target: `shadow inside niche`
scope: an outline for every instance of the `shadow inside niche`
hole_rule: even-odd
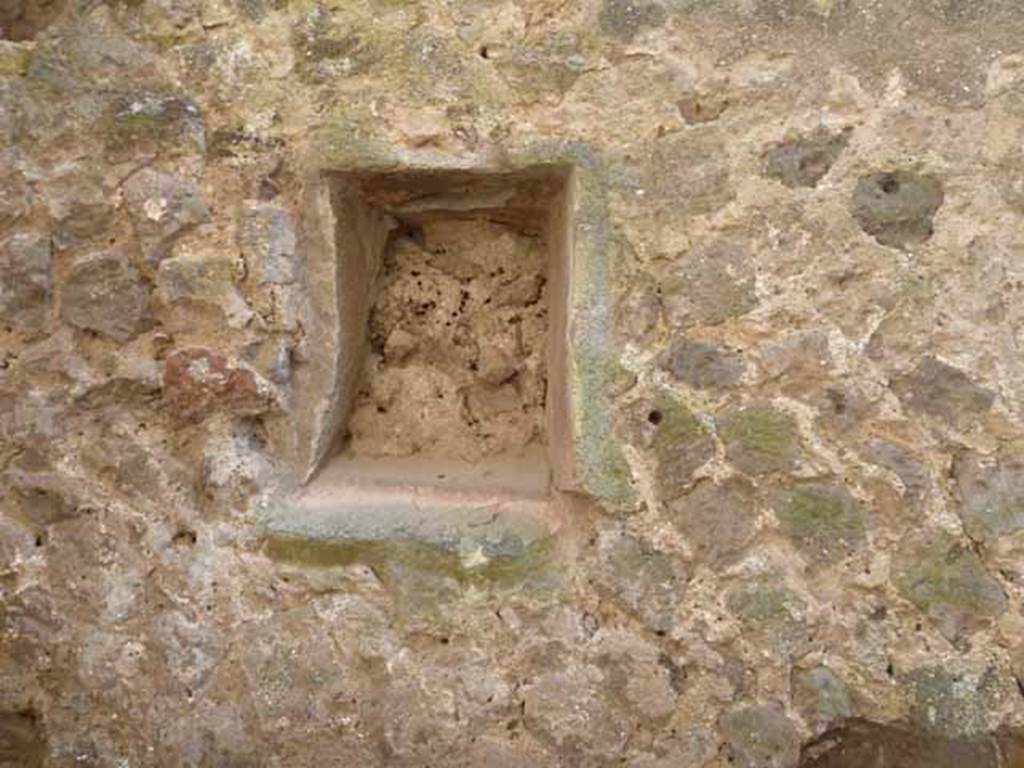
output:
[[[0,0],[0,40],[23,41],[32,40],[55,20],[68,4],[67,0]]]
[[[882,724],[860,719],[849,719],[804,745],[801,751],[800,768],[1006,768],[1024,765],[1024,732],[1003,728],[992,734],[971,738],[950,738],[898,723]]]

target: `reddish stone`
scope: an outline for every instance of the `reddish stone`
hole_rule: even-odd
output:
[[[201,348],[177,350],[165,359],[163,377],[165,399],[176,417],[188,421],[199,420],[216,411],[251,414],[264,412],[270,407],[271,398],[251,370],[231,365],[225,357],[210,350]]]

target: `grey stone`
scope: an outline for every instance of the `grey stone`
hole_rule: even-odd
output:
[[[677,338],[672,342],[663,365],[676,379],[696,389],[711,389],[728,387],[736,383],[742,376],[746,367],[741,356],[737,353],[710,342],[694,341],[683,338]]]
[[[608,34],[625,42],[631,41],[641,29],[648,27],[657,27],[663,25],[666,19],[666,12],[659,4],[642,0],[605,0],[599,16],[599,22],[602,30]]]
[[[714,443],[710,434],[684,403],[664,392],[650,403],[643,403],[634,417],[646,433],[649,447],[657,459],[656,481],[666,500],[680,496],[690,484],[693,472],[714,456]]]
[[[646,624],[657,631],[668,631],[675,623],[674,608],[683,598],[686,583],[685,574],[671,556],[654,548],[650,543],[624,533],[604,537],[600,544],[600,560],[595,577],[602,589],[622,602],[628,610],[640,616]]]
[[[493,58],[496,68],[511,87],[525,96],[541,99],[560,98],[573,86],[588,66],[579,35],[563,32],[547,34],[534,44],[513,46]]]
[[[621,339],[636,342],[645,342],[656,327],[661,313],[661,304],[655,280],[647,272],[640,272],[629,281],[629,286],[617,303],[616,310],[615,332]]]
[[[988,625],[1006,610],[1007,599],[999,583],[987,573],[978,556],[967,546],[944,534],[940,534],[911,546],[902,548],[894,564],[894,582],[899,592],[932,620],[944,636],[952,642]]]
[[[201,112],[195,103],[185,97],[163,94],[139,94],[119,97],[114,101],[111,111],[111,127],[108,140],[108,149],[116,155],[137,152],[140,147],[150,146],[156,149],[178,151],[201,154],[205,152],[205,129]]]
[[[926,414],[956,425],[968,425],[971,420],[988,411],[993,405],[996,395],[992,390],[973,382],[965,372],[931,357],[925,357],[913,370],[895,379],[892,384],[892,389],[908,409]]]
[[[883,245],[904,249],[924,243],[933,235],[933,217],[944,202],[943,185],[936,176],[903,170],[864,175],[857,182],[851,201],[852,212],[862,229]]]
[[[762,345],[761,351],[765,373],[771,378],[784,380],[790,387],[809,384],[813,385],[827,373],[831,362],[828,331],[820,329],[795,332]]]
[[[833,563],[862,546],[866,541],[867,517],[860,504],[841,486],[818,484],[803,484],[782,491],[776,510],[783,532],[791,539],[796,547],[815,560],[827,563]]]
[[[133,175],[125,182],[123,190],[127,209],[146,260],[151,263],[157,263],[169,255],[174,242],[181,236],[196,226],[209,220],[211,212],[201,198],[198,189],[190,180],[146,168]]]
[[[667,322],[673,330],[680,330],[694,324],[717,325],[747,313],[758,305],[749,255],[745,247],[737,243],[723,240],[679,257],[673,272],[663,283],[663,302]]]
[[[46,326],[52,292],[52,263],[50,237],[32,233],[22,233],[13,235],[0,243],[0,321],[22,331],[38,331]]]
[[[744,477],[734,476],[725,479],[720,483],[708,480],[699,482],[692,491],[668,505],[670,516],[675,525],[693,546],[697,558],[712,563],[717,563],[740,555],[753,538],[757,507],[756,487]]]
[[[579,753],[584,750],[602,755],[620,751],[628,735],[618,713],[611,709],[600,694],[598,683],[602,675],[595,666],[576,663],[547,664],[546,669],[523,687],[523,714],[527,729],[546,741],[553,742],[574,755],[571,764],[586,764],[592,762]]]
[[[960,738],[978,736],[987,731],[987,713],[999,703],[999,690],[994,669],[990,669],[979,676],[959,673],[941,666],[928,666],[912,670],[906,677],[913,695],[912,718],[925,730],[947,738]]]
[[[0,152],[0,186],[0,227],[6,226],[23,217],[27,214],[30,208],[32,198],[31,191],[22,174],[14,168],[14,153]]]
[[[726,457],[739,469],[747,474],[758,475],[785,471],[795,466],[800,450],[799,437],[796,424],[790,415],[776,409],[767,403],[752,403],[744,406],[729,408],[717,417],[718,433],[725,445]]]
[[[148,289],[123,251],[114,249],[81,257],[74,262],[61,293],[61,318],[75,327],[96,332],[122,342],[131,339],[143,329],[148,311]]]
[[[820,733],[832,725],[853,715],[853,705],[846,685],[832,670],[824,666],[801,670],[794,670],[791,677],[791,693],[794,706],[798,709],[804,719],[816,733]]]
[[[800,754],[800,738],[795,726],[778,703],[752,705],[733,710],[719,719],[719,725],[731,764],[737,768],[796,768]]]
[[[905,498],[913,503],[920,503],[926,496],[931,486],[931,482],[926,467],[904,447],[882,439],[874,439],[866,447],[866,456],[871,462],[896,474],[903,483]]]
[[[49,178],[44,187],[43,194],[50,216],[55,221],[54,240],[59,247],[68,247],[97,236],[107,230],[113,218],[113,209],[97,173],[86,167],[72,166]]]
[[[700,129],[679,132],[665,137],[655,144],[648,167],[648,188],[667,206],[666,215],[677,216],[700,216],[718,211],[734,199],[736,192],[731,180],[728,160],[729,145],[727,136],[703,125]]]
[[[1024,455],[1003,451],[993,457],[986,457],[973,452],[966,452],[958,456],[953,464],[961,503],[960,515],[969,534],[974,538],[989,541],[1024,529]]]
[[[848,143],[849,132],[832,133],[823,128],[819,128],[808,134],[782,142],[767,152],[765,158],[765,175],[781,182],[788,187],[814,187],[828,172]]]
[[[806,653],[810,647],[807,627],[802,615],[806,605],[802,598],[791,589],[768,579],[741,584],[730,591],[726,598],[726,606],[740,621],[752,642],[765,645],[783,657],[794,658]]]
[[[222,302],[233,285],[235,266],[230,258],[201,256],[188,254],[165,259],[160,263],[156,277],[158,292],[165,301],[172,302],[183,300],[214,302]]]
[[[275,284],[290,284],[296,279],[296,237],[290,213],[284,208],[264,203],[248,202],[243,205],[240,218],[238,238],[240,247],[250,274],[259,282]]]

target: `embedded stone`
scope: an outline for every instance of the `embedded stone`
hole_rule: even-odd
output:
[[[604,32],[624,42],[630,42],[642,28],[662,26],[666,19],[666,13],[663,7],[657,3],[640,0],[604,0],[603,8],[599,15],[599,24]]]
[[[0,243],[0,322],[23,331],[38,331],[46,326],[52,290],[52,263],[50,238],[42,235],[30,233],[14,234]]]
[[[718,432],[725,445],[726,457],[739,469],[747,474],[756,475],[785,471],[794,467],[799,455],[799,438],[796,424],[792,417],[766,403],[754,403],[744,406],[727,409],[718,419]]]
[[[742,624],[746,634],[757,643],[766,645],[785,658],[794,658],[806,653],[810,647],[807,627],[802,615],[806,607],[804,600],[791,589],[766,580],[755,581],[740,585],[731,590],[726,597],[726,605]]]
[[[817,734],[836,723],[852,716],[854,709],[847,687],[834,671],[823,665],[809,669],[794,670],[791,679],[791,693],[794,705],[804,719]]]
[[[655,280],[647,273],[642,272],[631,277],[627,288],[617,303],[615,329],[618,336],[624,340],[639,342],[645,341],[657,325],[661,310],[661,304]]]
[[[932,237],[934,216],[944,201],[943,185],[936,176],[903,170],[864,175],[857,182],[851,201],[853,215],[863,230],[881,244],[905,250],[925,242]]]
[[[860,504],[841,486],[813,484],[793,486],[782,492],[776,511],[782,530],[793,542],[796,547],[815,560],[827,563],[832,563],[846,556],[864,544],[866,539],[867,517]]]
[[[757,507],[756,487],[750,481],[740,476],[732,476],[721,481],[701,480],[690,492],[671,503],[669,509],[671,520],[694,548],[697,557],[711,563],[717,563],[740,555],[753,538]]]
[[[781,182],[788,187],[814,187],[828,172],[848,143],[849,132],[832,133],[820,126],[810,133],[778,144],[765,154],[765,175]]]
[[[43,196],[49,213],[54,222],[54,240],[59,247],[68,247],[95,237],[108,230],[113,216],[113,210],[105,190],[97,174],[92,169],[76,165],[61,169],[59,173],[48,179],[44,187]]]
[[[627,534],[614,534],[602,538],[600,545],[600,563],[595,575],[602,589],[612,594],[630,610],[638,615],[651,627],[657,631],[668,631],[675,623],[674,608],[683,598],[686,582],[684,573],[670,555],[659,551],[648,542]]]
[[[125,203],[135,231],[147,261],[156,264],[168,256],[175,241],[181,236],[198,225],[209,220],[210,212],[194,183],[183,178],[146,168],[131,176],[125,183],[123,188]]]
[[[865,449],[867,460],[894,473],[903,484],[905,497],[913,503],[920,503],[926,496],[931,486],[931,482],[926,467],[912,454],[902,446],[881,439],[871,440]]]
[[[894,582],[899,592],[932,620],[943,635],[953,642],[988,625],[1006,610],[1007,599],[1000,585],[985,569],[979,558],[970,548],[946,535],[939,535],[899,554],[894,565]]]
[[[795,332],[762,345],[760,349],[765,372],[770,378],[783,380],[790,389],[801,386],[814,386],[827,373],[831,360],[829,345],[829,337],[827,331],[817,329]]]
[[[502,44],[486,46],[487,58],[494,61],[498,71],[508,84],[527,98],[550,100],[560,99],[576,82],[588,66],[578,34],[548,34],[531,45],[516,45],[505,48]]]
[[[941,666],[927,666],[912,670],[907,676],[913,698],[912,717],[923,730],[948,738],[967,738],[981,735],[987,731],[988,713],[999,704],[999,689],[996,670],[991,668],[980,675],[957,672]]]
[[[196,104],[189,99],[173,95],[143,94],[117,97],[112,106],[110,116],[109,148],[115,153],[122,153],[127,147],[151,146],[161,149],[183,150],[200,154],[205,153],[205,129],[201,113]]]
[[[993,405],[996,395],[992,390],[972,381],[965,372],[931,357],[925,357],[913,370],[895,379],[892,384],[892,389],[908,409],[926,414],[956,425],[966,425],[970,420],[987,412]]]
[[[364,74],[386,54],[377,36],[334,20],[333,15],[322,5],[309,10],[294,26],[291,37],[291,41],[300,76],[311,82],[317,83],[336,78]],[[247,5],[266,5],[262,0],[247,2]]]
[[[148,289],[124,252],[117,248],[81,257],[74,262],[61,293],[61,316],[64,321],[77,328],[96,332],[122,342],[135,337],[144,327],[148,314]]]
[[[774,703],[753,705],[732,710],[719,719],[719,727],[723,736],[730,763],[737,768],[796,768],[800,754],[800,738],[794,723],[786,716],[781,705]]]
[[[259,282],[275,284],[290,284],[296,279],[296,237],[290,214],[287,209],[264,203],[248,202],[243,205],[240,218],[238,238],[242,254],[251,275]]]
[[[680,330],[694,324],[718,325],[747,313],[757,305],[754,276],[750,271],[749,254],[738,244],[721,241],[703,250],[681,256],[672,272],[663,284],[663,302],[667,322],[672,329]]]
[[[156,278],[157,289],[164,300],[172,302],[182,300],[191,300],[215,302],[224,297],[233,284],[235,266],[231,260],[223,257],[212,257],[189,254],[165,259],[159,265]]]
[[[994,457],[988,457],[972,452],[966,452],[958,456],[954,463],[954,472],[961,502],[959,512],[970,537],[985,541],[991,541],[999,537],[1015,533],[1024,528],[1024,455],[1014,452],[1002,451]]]
[[[667,394],[662,394],[653,401],[646,413],[639,416],[648,423],[641,428],[651,432],[649,446],[657,461],[656,482],[667,500],[679,497],[690,483],[693,472],[714,456],[714,443],[712,437],[685,404]]]
[[[0,151],[0,227],[4,227],[25,216],[29,211],[32,199],[32,193],[23,175],[15,169],[13,153]]]
[[[224,412],[238,414],[258,414],[266,411],[272,406],[271,389],[252,370],[232,363],[226,357],[208,349],[193,348],[175,351],[165,358],[163,372],[164,397],[173,416],[185,421],[199,420],[214,412]]]
[[[710,342],[695,341],[684,338],[677,338],[672,343],[667,353],[664,366],[674,378],[696,389],[712,389],[729,387],[739,381],[746,369],[742,357],[737,353]]]
[[[725,136],[712,130],[683,131],[664,137],[656,143],[648,167],[648,188],[669,207],[665,213],[675,216],[697,216],[711,214],[725,207],[737,194],[731,179],[728,160],[729,146]]]
[[[628,735],[618,712],[611,709],[600,694],[598,683],[602,676],[597,668],[588,664],[552,664],[523,686],[523,715],[527,729],[540,735],[546,740],[567,748],[580,742],[599,755],[620,750]]]

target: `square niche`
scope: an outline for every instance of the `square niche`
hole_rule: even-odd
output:
[[[340,359],[332,441],[306,496],[326,500],[340,494],[393,506],[401,497],[418,499],[417,509],[468,502],[543,504],[568,470],[567,300],[570,263],[569,169],[556,165],[505,173],[437,170],[329,174],[330,205],[335,223]]]

